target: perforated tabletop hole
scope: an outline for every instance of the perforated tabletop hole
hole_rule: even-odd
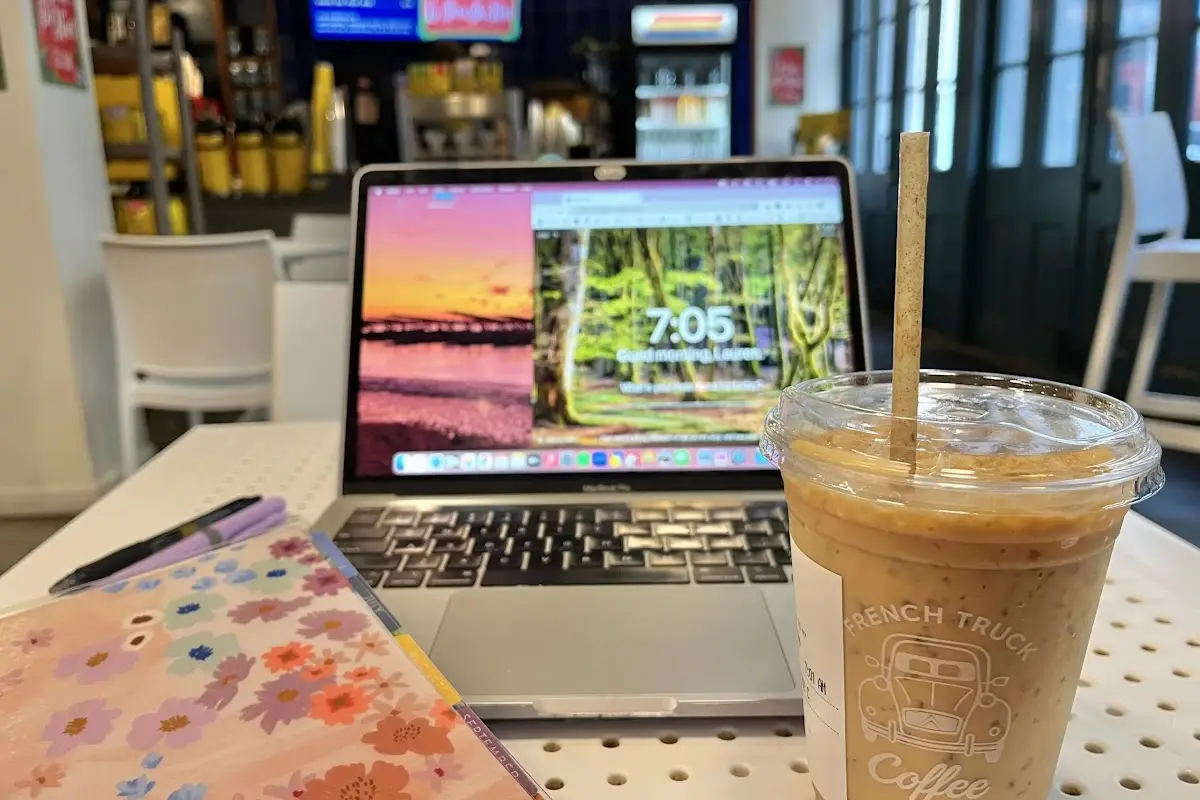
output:
[[[1158,624],[1163,625],[1171,625],[1172,621],[1171,618],[1163,616],[1157,616],[1154,621]]]
[[[1128,627],[1127,623],[1123,621],[1119,620],[1115,620],[1110,623],[1111,627],[1119,629],[1124,629]]]
[[[617,786],[625,785],[628,781],[627,777],[620,773],[612,773],[607,778],[608,785]]]
[[[1091,741],[1084,744],[1084,749],[1088,752],[1094,754],[1101,754],[1105,753],[1107,749],[1105,745],[1100,742]]]
[[[660,735],[659,740],[662,744],[671,745],[677,744],[679,741],[679,735],[672,733],[667,733]]]
[[[689,774],[685,769],[677,768],[672,770],[668,773],[671,780],[678,782],[686,781],[689,777]]]
[[[801,760],[799,761],[793,761],[789,766],[792,771],[801,774],[807,774],[809,771],[809,767],[806,761]]]
[[[717,738],[726,741],[732,741],[736,739],[737,735],[735,731],[728,729],[723,729],[717,733]]]
[[[1126,681],[1133,683],[1139,683],[1143,680],[1139,675],[1128,673],[1123,676]]]
[[[558,742],[554,741],[548,741],[543,746],[543,750],[546,752],[552,753],[561,751],[562,747]]]
[[[602,746],[609,749],[616,748],[620,746],[620,740],[615,737],[606,737],[601,742]]]
[[[1124,788],[1133,791],[1137,791],[1141,789],[1142,785],[1140,781],[1134,778],[1128,777],[1124,777],[1120,779],[1119,784]]]
[[[1157,749],[1162,746],[1162,742],[1156,738],[1152,737],[1141,737],[1138,742],[1144,747],[1152,749]]]
[[[1195,785],[1200,784],[1200,775],[1190,770],[1185,770],[1180,772],[1179,772],[1177,776],[1179,780],[1187,784]]]
[[[794,731],[789,727],[780,726],[782,727],[777,727],[774,731],[775,736],[785,738],[794,736]]]
[[[1169,712],[1173,712],[1177,710],[1177,706],[1173,703],[1169,701],[1159,701],[1157,704],[1157,708],[1161,710]]]
[[[1187,670],[1182,668],[1176,668],[1172,670],[1172,674],[1177,677],[1183,678],[1187,678],[1191,677],[1191,673]]]
[[[750,768],[745,764],[735,764],[730,767],[730,774],[739,778],[745,778],[750,776]]]
[[[1125,710],[1119,707],[1115,706],[1107,706],[1104,712],[1110,716],[1117,717],[1121,717],[1125,715]]]
[[[1060,786],[1060,791],[1065,795],[1074,797],[1083,796],[1084,792],[1083,788],[1081,785],[1073,783],[1065,783]]]
[[[1094,648],[1092,651],[1094,654],[1103,657],[1107,657],[1110,655],[1110,651],[1104,648]]]
[[[1141,597],[1135,596],[1129,596],[1124,599],[1131,604],[1140,604],[1144,601]]]
[[[1152,653],[1159,651],[1156,645],[1146,643],[1141,645],[1140,644],[1140,649],[1145,652]]]
[[[546,780],[544,784],[546,789],[551,790],[558,790],[563,789],[565,785],[563,780],[559,778],[553,777]]]

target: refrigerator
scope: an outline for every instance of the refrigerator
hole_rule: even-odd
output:
[[[655,5],[633,7],[632,18],[636,158],[649,161],[670,161],[728,158],[731,154],[732,49],[737,37],[738,13],[734,5]]]

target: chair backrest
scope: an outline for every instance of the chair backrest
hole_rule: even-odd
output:
[[[169,236],[101,236],[107,281],[112,302],[121,368],[163,377],[206,378],[266,376],[271,370],[273,289],[278,277],[270,231],[217,235]]]
[[[304,282],[286,281],[275,286],[274,362],[272,420],[285,421],[340,420],[343,412],[350,331],[350,286],[348,282]]]
[[[300,213],[293,216],[291,236],[296,241],[320,244],[331,243],[344,244],[349,248],[352,244],[352,227],[349,215]],[[291,265],[289,272],[292,281],[327,281],[334,280],[349,281],[351,276],[351,263],[348,256],[326,256],[298,260]]]
[[[1188,213],[1187,191],[1179,147],[1169,115],[1161,111],[1139,116],[1129,116],[1110,109],[1109,115],[1123,158],[1121,166],[1123,191],[1122,224],[1133,237],[1162,234],[1168,238],[1182,238],[1187,225]]]

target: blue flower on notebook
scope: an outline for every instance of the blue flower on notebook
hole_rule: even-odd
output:
[[[249,583],[257,578],[257,573],[249,569],[241,569],[228,574],[225,578],[226,583],[235,585]]]
[[[117,796],[127,798],[144,798],[152,791],[157,782],[148,779],[147,775],[142,775],[134,779],[120,782],[117,784]]]
[[[128,586],[128,581],[118,581],[106,585],[101,588],[101,591],[108,594],[117,594],[124,590]]]
[[[220,553],[218,552],[211,552],[205,554],[197,559],[198,562],[203,563],[207,563],[212,561],[219,557]]]
[[[136,584],[136,588],[140,591],[150,591],[156,588],[161,584],[161,580],[157,578],[145,578],[140,580]]]
[[[312,567],[306,565],[302,565],[294,561],[276,558],[259,561],[250,565],[249,569],[257,573],[257,578],[249,583],[248,587],[263,594],[276,594],[285,593],[291,590],[295,582],[310,572]]]
[[[234,559],[223,559],[214,566],[214,572],[221,573],[231,573],[238,569],[238,562]]]
[[[161,754],[154,752],[149,752],[144,758],[141,764],[144,769],[155,769],[161,764],[163,757]]]
[[[196,573],[196,567],[188,565],[177,568],[170,573],[170,577],[173,579],[183,579],[191,577]]]
[[[219,594],[209,593],[192,593],[169,602],[165,608],[165,627],[170,630],[182,629],[199,623],[213,620],[217,612],[227,604],[227,600]]]
[[[205,786],[201,784],[185,784],[185,785],[170,793],[167,800],[204,800],[207,794],[207,790]]]
[[[174,641],[166,648],[165,657],[172,660],[167,672],[179,675],[186,675],[196,671],[211,673],[222,660],[240,651],[235,634],[216,635],[209,632],[201,632]]]
[[[201,578],[192,584],[191,589],[198,591],[206,591],[217,585],[217,580],[209,576]]]

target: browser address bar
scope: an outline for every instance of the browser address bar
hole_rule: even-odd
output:
[[[657,203],[643,204],[633,210],[629,205],[613,205],[565,204],[554,210],[563,213],[627,213],[634,210],[639,213],[648,215],[661,214],[695,213],[716,212],[757,212],[767,207],[757,201],[735,202],[715,202],[711,201],[690,203],[685,201],[674,201],[667,203]]]
[[[562,206],[584,206],[588,207],[614,205],[624,206],[641,204],[644,200],[641,192],[598,192],[596,193],[564,194],[560,202]]]

